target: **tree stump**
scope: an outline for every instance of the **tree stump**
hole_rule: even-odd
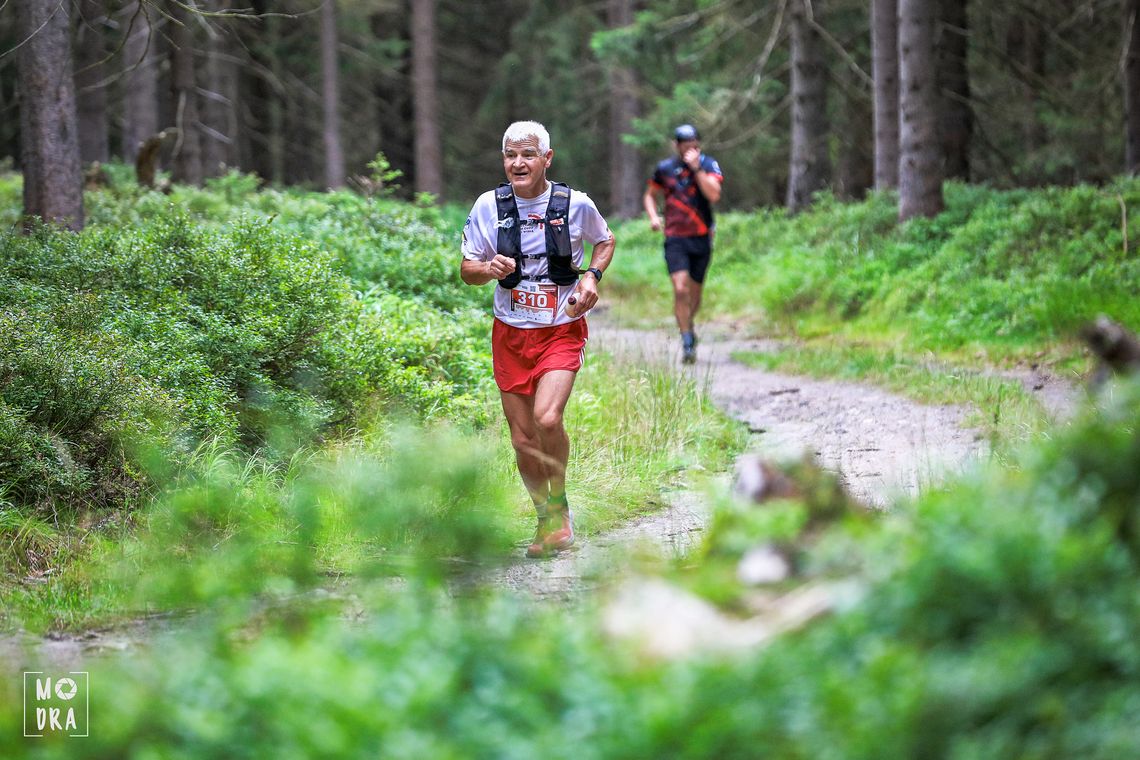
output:
[[[136,176],[138,184],[142,187],[149,189],[162,189],[156,187],[156,177],[158,165],[159,152],[165,140],[173,130],[164,130],[146,139],[140,144],[136,160]]]
[[[1104,315],[1099,315],[1096,320],[1081,329],[1080,335],[1098,360],[1098,367],[1092,378],[1091,383],[1094,388],[1102,385],[1113,375],[1120,375],[1140,373],[1140,339],[1126,328]]]

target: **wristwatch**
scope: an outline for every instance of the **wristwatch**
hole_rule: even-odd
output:
[[[584,271],[592,273],[595,277],[596,281],[599,283],[602,278],[602,272],[599,268],[590,267]]]

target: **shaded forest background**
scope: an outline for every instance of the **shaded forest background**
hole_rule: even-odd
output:
[[[555,177],[591,192],[609,216],[634,216],[649,167],[671,149],[667,139],[675,123],[694,122],[727,173],[725,205],[740,208],[785,204],[798,209],[820,188],[853,199],[874,186],[893,187],[898,178],[876,175],[876,89],[889,79],[873,45],[873,19],[909,13],[930,20],[937,112],[938,168],[943,176],[1002,187],[1102,182],[1125,171],[1135,1],[1107,0],[990,3],[962,0],[717,0],[601,0],[593,2],[514,0],[252,0],[248,5],[227,0],[115,2],[100,0],[13,0],[0,9],[0,152],[19,171],[26,162],[21,136],[20,105],[37,94],[20,85],[17,62],[29,38],[19,19],[19,9],[41,6],[68,16],[81,162],[134,161],[141,143],[164,130],[160,166],[190,185],[237,168],[276,185],[334,187],[377,172],[368,166],[380,152],[402,176],[395,192],[408,198],[417,190],[464,203],[498,179],[498,141],[507,122],[533,117],[550,127],[556,152]],[[909,51],[905,24],[899,27],[899,60]]]

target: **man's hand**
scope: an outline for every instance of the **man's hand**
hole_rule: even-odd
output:
[[[515,259],[497,253],[494,258],[487,263],[487,272],[491,279],[498,280],[502,279],[516,270]]]
[[[590,310],[598,301],[597,282],[592,273],[586,273],[581,276],[575,290],[568,300],[565,312],[569,317],[576,317]]]
[[[682,156],[682,159],[687,166],[695,173],[700,167],[700,161],[701,153],[699,149],[695,147],[693,147],[686,150]]]
[[[661,219],[655,215],[650,218],[649,222],[651,230],[655,232],[660,232],[662,228]]]

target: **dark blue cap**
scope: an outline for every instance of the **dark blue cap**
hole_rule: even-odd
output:
[[[674,135],[675,141],[680,142],[700,139],[699,133],[695,126],[688,124],[683,124],[675,128]]]

